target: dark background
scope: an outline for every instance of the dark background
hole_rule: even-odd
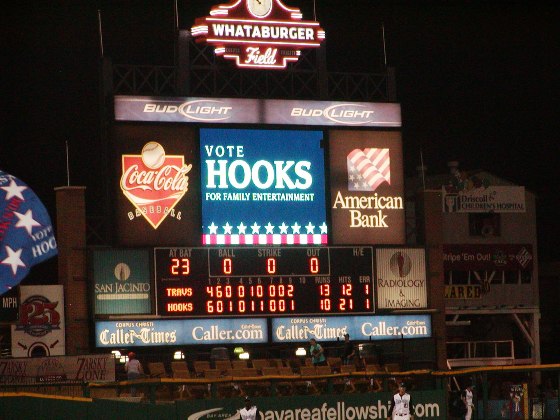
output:
[[[285,0],[286,5],[302,8],[305,20],[313,20],[314,13],[327,35],[328,71],[373,72],[382,68],[384,59],[381,26],[385,29],[387,64],[396,68],[398,101],[402,104],[405,174],[414,175],[422,155],[429,174],[448,172],[446,162],[457,159],[464,170],[484,169],[528,189],[537,195],[540,261],[560,257],[560,243],[556,209],[560,204],[557,172],[559,119],[557,115],[559,94],[560,8],[556,2],[545,2],[536,5],[529,2],[410,2],[363,0],[315,0]],[[172,65],[174,58],[174,2],[169,0],[147,1],[80,1],[17,2],[3,9],[0,25],[3,63],[0,67],[1,77],[0,169],[19,177],[39,195],[55,219],[54,188],[67,184],[66,147],[68,142],[70,184],[87,186],[88,211],[93,210],[101,189],[103,172],[100,158],[99,76],[100,43],[98,15],[101,11],[104,54],[119,64],[151,64]],[[177,1],[180,29],[189,29],[196,17],[207,15],[212,5],[227,1]],[[28,281],[56,277],[55,263],[51,261],[33,269]]]

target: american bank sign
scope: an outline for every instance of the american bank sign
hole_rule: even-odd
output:
[[[310,101],[288,100],[221,98],[188,97],[184,98],[137,96],[115,96],[115,120],[120,121],[131,121],[185,123],[240,124],[267,124],[282,125],[360,127],[386,127],[397,128],[401,127],[401,112],[399,104],[391,103],[346,102],[338,101]]]
[[[303,15],[299,9],[287,7],[279,0],[235,0],[229,3],[215,6],[210,10],[210,16],[198,18],[190,31],[196,42],[204,43],[213,47],[216,55],[221,56],[228,60],[233,60],[239,68],[285,69],[288,63],[298,61],[302,49],[311,48],[318,48],[325,37],[325,33],[318,22],[302,20]]]

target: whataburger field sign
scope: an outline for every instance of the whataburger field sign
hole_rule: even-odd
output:
[[[239,68],[285,69],[288,62],[297,62],[304,48],[318,48],[325,37],[325,33],[318,22],[302,20],[303,15],[299,9],[287,7],[279,0],[235,0],[229,3],[212,7],[209,16],[197,18],[190,32],[197,42],[204,43],[213,46],[215,54],[234,61]]]

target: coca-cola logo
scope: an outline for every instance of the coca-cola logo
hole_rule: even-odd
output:
[[[180,221],[181,216],[180,212],[175,211],[175,207],[188,190],[189,184],[189,173],[192,168],[192,164],[186,165],[184,161],[184,156],[176,156],[166,155],[163,145],[153,141],[145,144],[140,155],[122,155],[122,174],[120,182],[120,186],[123,193],[134,206],[137,211],[128,213],[130,220],[140,216],[144,217],[153,228],[157,229],[166,217],[170,215]]]

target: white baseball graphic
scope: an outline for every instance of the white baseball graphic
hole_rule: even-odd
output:
[[[160,167],[163,163],[165,159],[165,151],[163,147],[159,143],[155,142],[149,142],[144,145],[142,152],[142,161],[148,168],[152,169],[156,169]]]

